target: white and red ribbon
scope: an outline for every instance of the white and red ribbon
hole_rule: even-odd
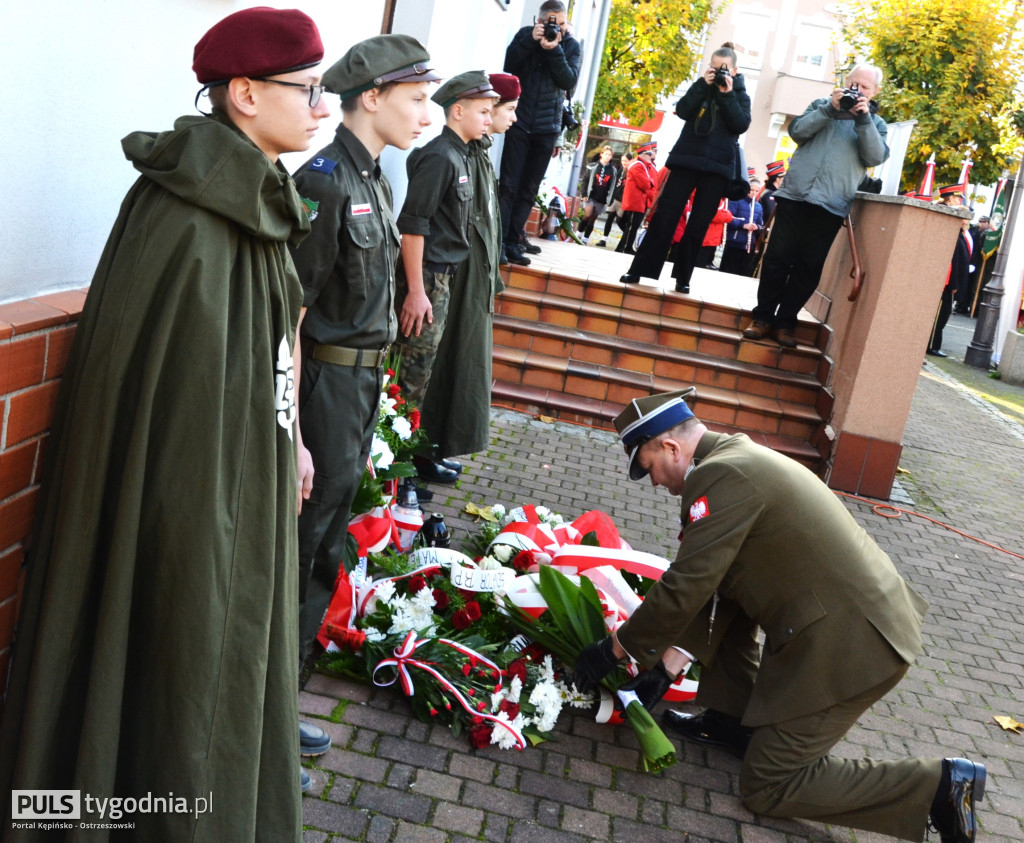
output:
[[[416,693],[410,668],[420,669],[432,676],[471,716],[501,726],[514,736],[518,750],[526,747],[526,741],[521,731],[515,728],[510,722],[495,715],[479,711],[455,685],[431,664],[412,657],[418,648],[433,641],[450,647],[466,656],[473,662],[482,664],[492,669],[497,677],[494,692],[501,690],[501,672],[495,663],[470,648],[448,639],[417,639],[415,631],[410,631],[401,645],[394,650],[394,658],[382,660],[374,669],[372,678],[375,685],[386,688],[399,680],[404,694],[411,697]],[[394,668],[396,676],[388,681],[378,681],[377,672],[387,667]]]

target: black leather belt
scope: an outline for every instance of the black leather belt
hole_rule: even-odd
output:
[[[358,366],[372,368],[379,368],[387,357],[388,347],[379,350],[367,349],[355,349],[322,344],[315,344],[310,355],[313,359],[337,365],[348,366]]]

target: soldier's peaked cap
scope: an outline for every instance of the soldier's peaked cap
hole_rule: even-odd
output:
[[[429,67],[430,57],[425,47],[412,36],[401,34],[386,34],[369,38],[354,45],[324,73],[322,81],[326,89],[344,100],[389,82],[439,81],[442,77],[438,75]]]
[[[638,398],[629,402],[614,420],[614,424],[629,460],[629,475],[632,480],[642,479],[648,473],[638,464],[637,457],[640,448],[650,440],[680,423],[695,416],[686,401],[696,399],[696,387]]]

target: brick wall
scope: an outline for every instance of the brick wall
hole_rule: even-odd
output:
[[[0,306],[0,699],[6,690],[12,640],[24,578],[25,549],[31,532],[38,494],[42,457],[57,397],[60,377],[63,371],[78,317],[85,299],[85,290],[56,293]]]

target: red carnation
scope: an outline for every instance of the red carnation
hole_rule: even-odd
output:
[[[435,588],[432,592],[435,603],[435,608],[441,611],[446,610],[450,603],[450,597],[444,590]]]
[[[392,368],[388,368],[385,373],[386,377],[390,379],[391,378],[395,377],[395,372]]]
[[[466,609],[458,609],[452,616],[451,621],[456,630],[465,630],[471,625],[472,621]]]
[[[506,699],[500,703],[499,710],[505,712],[508,716],[510,720],[514,720],[520,713],[520,707],[518,703],[513,703]]]
[[[391,383],[393,384],[388,385],[387,390],[389,397],[394,398],[398,396],[401,391],[401,387],[396,383]]]
[[[532,552],[528,550],[521,550],[512,560],[513,567],[517,572],[524,573],[534,564],[534,560]]]
[[[412,576],[409,581],[409,588],[412,593],[416,593],[425,588],[427,584],[425,578],[420,575]]]
[[[486,705],[485,701],[482,700],[478,702],[476,706],[476,710],[481,712],[485,711]]]
[[[413,407],[408,414],[408,419],[410,423],[411,429],[414,432],[420,428],[420,411]]]
[[[520,658],[515,660],[509,664],[506,673],[510,679],[518,677],[521,682],[525,683],[527,679],[527,668],[525,660]]]
[[[492,727],[485,723],[482,723],[473,727],[469,731],[469,739],[472,746],[477,749],[485,748],[490,745],[491,741]]]
[[[474,600],[465,604],[465,610],[468,614],[471,621],[475,621],[480,619],[482,613],[481,608],[478,602]]]
[[[467,662],[463,665],[462,670],[463,675],[468,677],[472,669],[471,664]]]

